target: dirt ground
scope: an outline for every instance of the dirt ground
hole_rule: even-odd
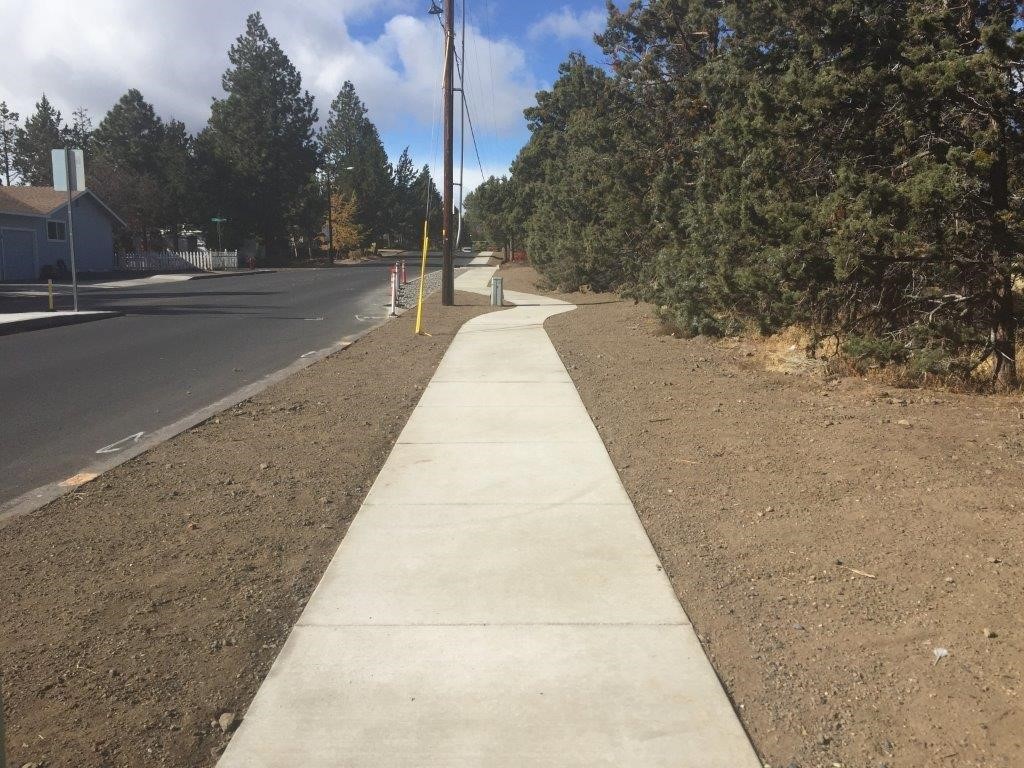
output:
[[[117,468],[33,514],[0,523],[0,659],[10,764],[83,768],[145,765],[212,766],[228,739],[218,719],[233,712],[237,724],[324,569],[456,330],[468,319],[488,310],[485,297],[459,293],[456,308],[442,308],[434,295],[425,309],[429,338],[413,336],[414,312],[392,321],[351,346],[257,396]]]
[[[927,390],[896,390],[861,380],[767,372],[761,348],[751,341],[679,340],[662,334],[650,308],[606,295],[576,294],[564,297],[580,309],[548,319],[546,326],[597,425],[673,584],[761,757],[774,768],[1024,766],[1024,562],[1024,402],[1020,397],[956,395]],[[504,267],[507,289],[538,292],[530,267]]]

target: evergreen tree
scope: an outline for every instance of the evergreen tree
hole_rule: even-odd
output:
[[[652,0],[609,11],[608,27],[598,38],[612,65],[609,79],[572,56],[551,91],[542,93],[527,115],[532,137],[515,162],[507,199],[494,198],[506,219],[524,221],[532,258],[549,279],[567,288],[582,283],[619,289],[655,302],[665,318],[686,333],[717,333],[747,325],[768,333],[795,321],[812,329],[811,351],[822,336],[835,335],[852,358],[905,363],[912,369],[969,373],[985,361],[1004,385],[1016,380],[1017,311],[1013,289],[1024,244],[1021,89],[1024,49],[1018,2],[969,0],[955,5],[937,0],[844,0],[816,5],[793,0],[711,1]],[[474,195],[474,215],[485,197]]]
[[[396,235],[398,243],[406,247],[415,247],[422,235],[423,205],[417,197],[415,186],[417,174],[407,146],[403,151],[394,167],[392,183],[392,212],[389,218],[392,230]]]
[[[615,114],[616,96],[604,71],[589,64],[581,54],[573,54],[559,68],[560,76],[551,90],[537,94],[537,104],[525,111],[532,138],[513,163],[513,183],[505,193],[507,238],[517,240],[525,224],[528,230],[527,242],[532,259],[554,284],[572,290],[586,283],[598,290],[617,288],[627,281],[637,244],[634,207],[627,203],[633,196],[626,188],[632,178],[628,165],[620,155]]]
[[[236,40],[228,55],[231,66],[221,78],[226,97],[214,100],[210,121],[199,141],[198,155],[207,163],[205,199],[208,213],[222,212],[228,217],[228,237],[236,243],[249,236],[256,236],[270,258],[287,254],[289,216],[298,207],[317,167],[318,156],[313,134],[317,116],[312,96],[302,89],[301,77],[276,40],[270,36],[258,12],[248,17],[245,33]]]
[[[14,170],[25,184],[33,186],[51,186],[53,182],[51,151],[65,146],[65,128],[60,111],[55,108],[44,94],[37,104],[35,113],[27,118],[23,128],[18,128],[16,132],[13,162]]]
[[[160,150],[164,137],[164,125],[152,106],[137,89],[129,89],[110,110],[93,133],[91,141],[93,152],[119,170],[129,171],[135,174],[158,174]]]
[[[367,110],[350,81],[346,81],[331,106],[329,115],[322,137],[325,168],[330,177],[332,188],[345,194],[354,194],[358,202],[357,223],[367,242],[380,242],[390,230],[391,218],[394,208],[394,187],[388,158],[376,128],[367,115]]]
[[[86,161],[90,159],[93,128],[92,121],[87,109],[79,106],[72,114],[72,121],[66,130],[66,139],[69,146],[83,151]]]
[[[180,234],[184,226],[199,219],[196,206],[195,167],[193,152],[193,141],[184,123],[172,119],[164,124],[157,152],[156,164],[161,185],[160,219],[163,227],[169,229],[174,239]]]
[[[6,185],[10,186],[14,177],[14,162],[15,142],[20,115],[9,109],[7,103],[0,100],[0,172]]]
[[[465,198],[465,216],[476,237],[504,251],[507,258],[515,243],[521,236],[523,222],[516,216],[516,207],[513,199],[516,192],[515,184],[506,177],[499,178],[492,176],[482,183]]]
[[[151,249],[161,229],[178,229],[177,222],[166,213],[167,182],[160,164],[166,127],[153,108],[135,88],[123,95],[104,117],[90,138],[90,186],[127,222],[131,234],[140,237],[144,248]]]
[[[443,218],[442,214],[443,200],[432,177],[428,165],[424,165],[416,177],[412,185],[412,199],[416,207],[418,222],[417,242],[421,243],[424,218],[426,218],[430,242],[439,248],[441,241]]]

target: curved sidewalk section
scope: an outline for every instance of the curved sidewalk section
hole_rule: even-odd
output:
[[[319,767],[380,768],[431,766],[454,768],[594,767],[753,768],[761,766],[663,571],[600,438],[542,324],[549,315],[574,310],[574,305],[525,294],[506,294],[519,306],[471,319],[457,334],[318,586],[219,764],[221,768]],[[458,289],[485,292],[493,268],[476,267],[459,277]]]

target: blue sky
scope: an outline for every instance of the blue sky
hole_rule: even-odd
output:
[[[220,77],[227,65],[227,48],[241,32],[248,12],[260,10],[268,27],[303,74],[304,86],[315,95],[322,118],[344,80],[352,79],[379,129],[392,160],[408,144],[416,164],[440,162],[438,134],[442,35],[436,18],[427,15],[428,0],[219,0],[0,0],[0,13],[6,32],[4,76],[0,82],[0,98],[25,117],[43,92],[68,116],[77,107],[86,107],[96,123],[127,88],[138,87],[163,118],[180,118],[195,132],[207,120],[211,97],[221,94]],[[550,87],[560,62],[574,49],[600,59],[591,36],[604,25],[603,1],[467,0],[467,89],[486,175],[503,173],[528,136],[521,113],[538,89]],[[481,175],[471,148],[467,147],[467,189],[479,183]]]

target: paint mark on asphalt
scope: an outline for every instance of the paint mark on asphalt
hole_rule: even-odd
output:
[[[308,358],[317,354],[317,351],[314,350],[306,353],[300,356],[300,359],[303,359]]]
[[[369,322],[377,320],[382,320],[387,318],[384,316],[371,316],[359,315],[355,315],[355,319],[360,322]]]
[[[143,430],[139,432],[117,441],[96,451],[97,454],[108,454],[118,452],[137,442],[146,434]]]
[[[68,478],[60,483],[61,487],[71,488],[80,486],[98,477],[98,473],[82,472]]]

